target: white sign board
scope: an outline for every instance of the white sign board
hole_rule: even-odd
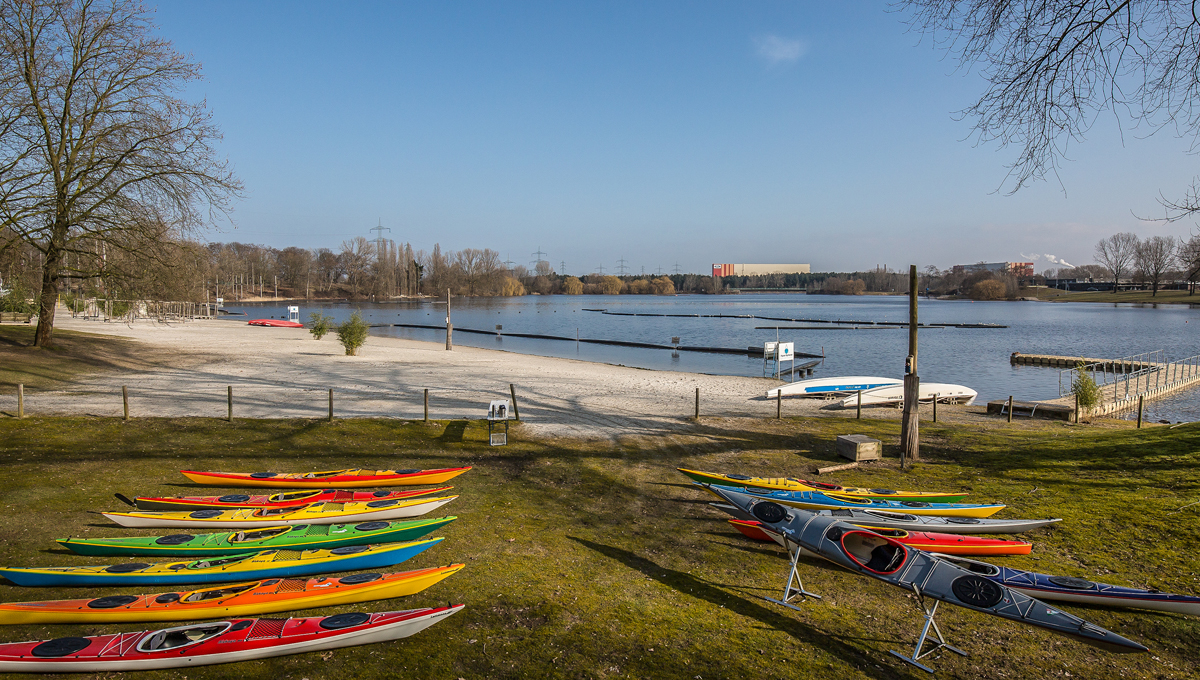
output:
[[[776,348],[779,343],[774,341],[764,342],[764,357],[774,357]]]
[[[219,305],[223,304],[223,298],[221,297],[216,297],[215,300],[216,300],[216,304]]]
[[[288,306],[288,317],[289,321],[295,322],[299,321],[299,306]]]
[[[493,400],[490,402],[487,419],[491,421],[508,420],[511,418],[511,409],[509,400]]]
[[[789,361],[794,359],[794,342],[779,342],[776,348],[776,358],[780,361]]]

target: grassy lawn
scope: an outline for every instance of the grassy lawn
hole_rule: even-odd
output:
[[[114,337],[55,329],[53,336],[54,346],[49,348],[33,347],[35,325],[2,324],[0,328],[0,388],[14,388],[17,384],[46,389],[59,387],[81,376],[114,368],[144,366],[155,359],[156,350],[147,349],[134,342]]]
[[[1144,304],[1200,304],[1200,296],[1188,294],[1187,290],[1161,290],[1154,296],[1149,290],[1141,291],[1120,291],[1116,293],[1109,291],[1068,291],[1051,288],[1029,288],[1020,290],[1019,295],[1023,297],[1032,297],[1059,302],[1139,303]]]
[[[786,572],[782,550],[742,539],[674,467],[801,476],[834,460],[834,436],[857,431],[895,443],[899,425],[892,421],[795,420],[750,422],[703,419],[691,433],[602,444],[571,441],[523,441],[518,428],[509,447],[488,448],[483,422],[421,423],[385,420],[309,421],[118,420],[67,418],[0,421],[0,564],[46,566],[132,560],[75,557],[50,542],[56,537],[137,535],[89,512],[120,507],[111,494],[178,495],[199,491],[177,469],[254,470],[476,466],[451,482],[463,496],[444,510],[460,518],[440,533],[449,539],[394,571],[463,562],[466,570],[410,598],[344,608],[366,611],[466,602],[465,611],[408,640],[334,652],[144,675],[148,677],[359,678],[619,678],[866,678],[927,677],[886,655],[889,649],[911,650],[921,620],[913,600],[900,590],[811,560],[802,566],[806,586],[826,597],[791,612],[759,598],[778,595]],[[1036,543],[1032,556],[995,559],[1013,566],[1192,594],[1200,593],[1199,530],[1200,502],[1200,427],[1130,429],[1120,424],[1098,427],[1027,421],[1010,425],[922,425],[924,462],[911,472],[899,471],[893,462],[838,474],[836,482],[907,489],[970,490],[972,501],[1001,500],[1011,505],[1000,517],[1065,517],[1063,525],[1025,535]],[[1196,650],[1200,621],[1180,615],[1067,606],[1085,618],[1150,646],[1151,654],[1115,656],[1049,633],[948,606],[938,613],[948,639],[972,656],[945,655],[932,661],[942,678],[1096,677],[1195,677],[1200,671]],[[10,627],[0,632],[3,642],[143,629],[157,624]],[[5,601],[161,592],[169,589],[32,589],[0,584]]]

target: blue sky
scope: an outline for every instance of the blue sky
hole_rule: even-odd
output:
[[[222,148],[248,189],[229,224],[208,239],[332,248],[382,222],[390,237],[419,249],[489,247],[525,265],[538,247],[573,275],[613,269],[622,256],[633,271],[706,271],[712,262],[809,262],[818,271],[1036,258],[1039,272],[1055,257],[1076,264],[1091,262],[1095,241],[1117,231],[1187,236],[1196,225],[1148,223],[1137,218],[1161,214],[1157,195],[1181,196],[1196,171],[1185,140],[1124,129],[1103,113],[1085,142],[1074,147],[1058,181],[1036,184],[1011,196],[999,190],[1015,150],[973,143],[969,124],[953,115],[983,92],[984,82],[915,34],[882,2],[420,2],[170,2],[157,5],[159,32],[203,65],[206,79],[190,88],[189,96],[206,100],[225,136]]]

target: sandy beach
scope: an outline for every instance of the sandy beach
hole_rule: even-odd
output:
[[[111,417],[122,415],[121,386],[128,387],[131,416],[194,417],[226,417],[227,386],[233,386],[235,418],[314,418],[327,416],[329,389],[333,387],[336,417],[423,418],[423,390],[429,391],[431,419],[484,418],[489,400],[509,397],[509,383],[514,384],[524,429],[532,435],[607,438],[692,428],[696,387],[701,391],[701,417],[774,417],[776,404],[765,398],[766,389],[779,383],[770,379],[647,370],[614,365],[466,347],[446,351],[443,344],[371,336],[357,357],[347,356],[332,334],[317,342],[306,329],[262,328],[231,320],[193,321],[167,324],[148,321],[125,324],[73,319],[61,309],[56,328],[124,337],[144,346],[149,362],[136,368],[93,374],[62,390],[26,392],[26,412],[31,415],[82,414]],[[784,415],[847,416],[845,411],[821,410],[826,401],[791,399],[784,402]],[[864,411],[864,417],[897,418],[896,409],[877,408]],[[15,412],[15,394],[0,395],[0,411]],[[940,406],[939,414],[969,416],[965,408]]]

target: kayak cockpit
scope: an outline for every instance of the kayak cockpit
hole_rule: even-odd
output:
[[[268,502],[283,502],[299,500],[312,497],[324,492],[321,490],[307,490],[305,491],[297,491],[280,493],[272,495],[268,498]]]
[[[295,507],[267,508],[261,508],[257,509],[253,512],[253,516],[258,517],[269,517],[278,516],[298,511],[310,506],[297,506]]]
[[[970,559],[938,553],[934,553],[935,556],[972,573],[988,577],[996,577],[1000,576],[1001,572],[1000,568],[994,565]]]
[[[826,494],[828,497],[840,502],[856,505],[869,506],[875,503],[875,501],[868,499],[862,499],[858,498],[833,494]]]
[[[303,474],[300,478],[307,479],[313,479],[337,476],[348,474],[353,474],[359,472],[358,468],[351,470],[341,470],[318,472],[314,472]]]
[[[229,539],[230,543],[243,543],[259,541],[279,536],[292,530],[294,527],[285,526],[281,527],[274,527],[251,531],[241,531],[231,535]]]
[[[191,603],[223,598],[241,593],[255,588],[261,584],[257,581],[246,584],[241,584],[194,591],[184,596],[180,601],[184,603]]]
[[[231,627],[232,623],[227,621],[214,624],[207,624],[187,626],[162,630],[146,636],[137,646],[138,651],[146,653],[167,651],[174,650],[200,643],[222,634]]]
[[[898,570],[906,560],[908,552],[902,545],[873,533],[865,531],[850,531],[842,535],[840,542],[843,552],[855,562],[866,569],[878,574],[889,574]]]
[[[228,566],[255,557],[260,554],[252,553],[218,559],[197,561],[189,563],[181,563],[178,565],[172,565],[171,569],[207,569]]]

